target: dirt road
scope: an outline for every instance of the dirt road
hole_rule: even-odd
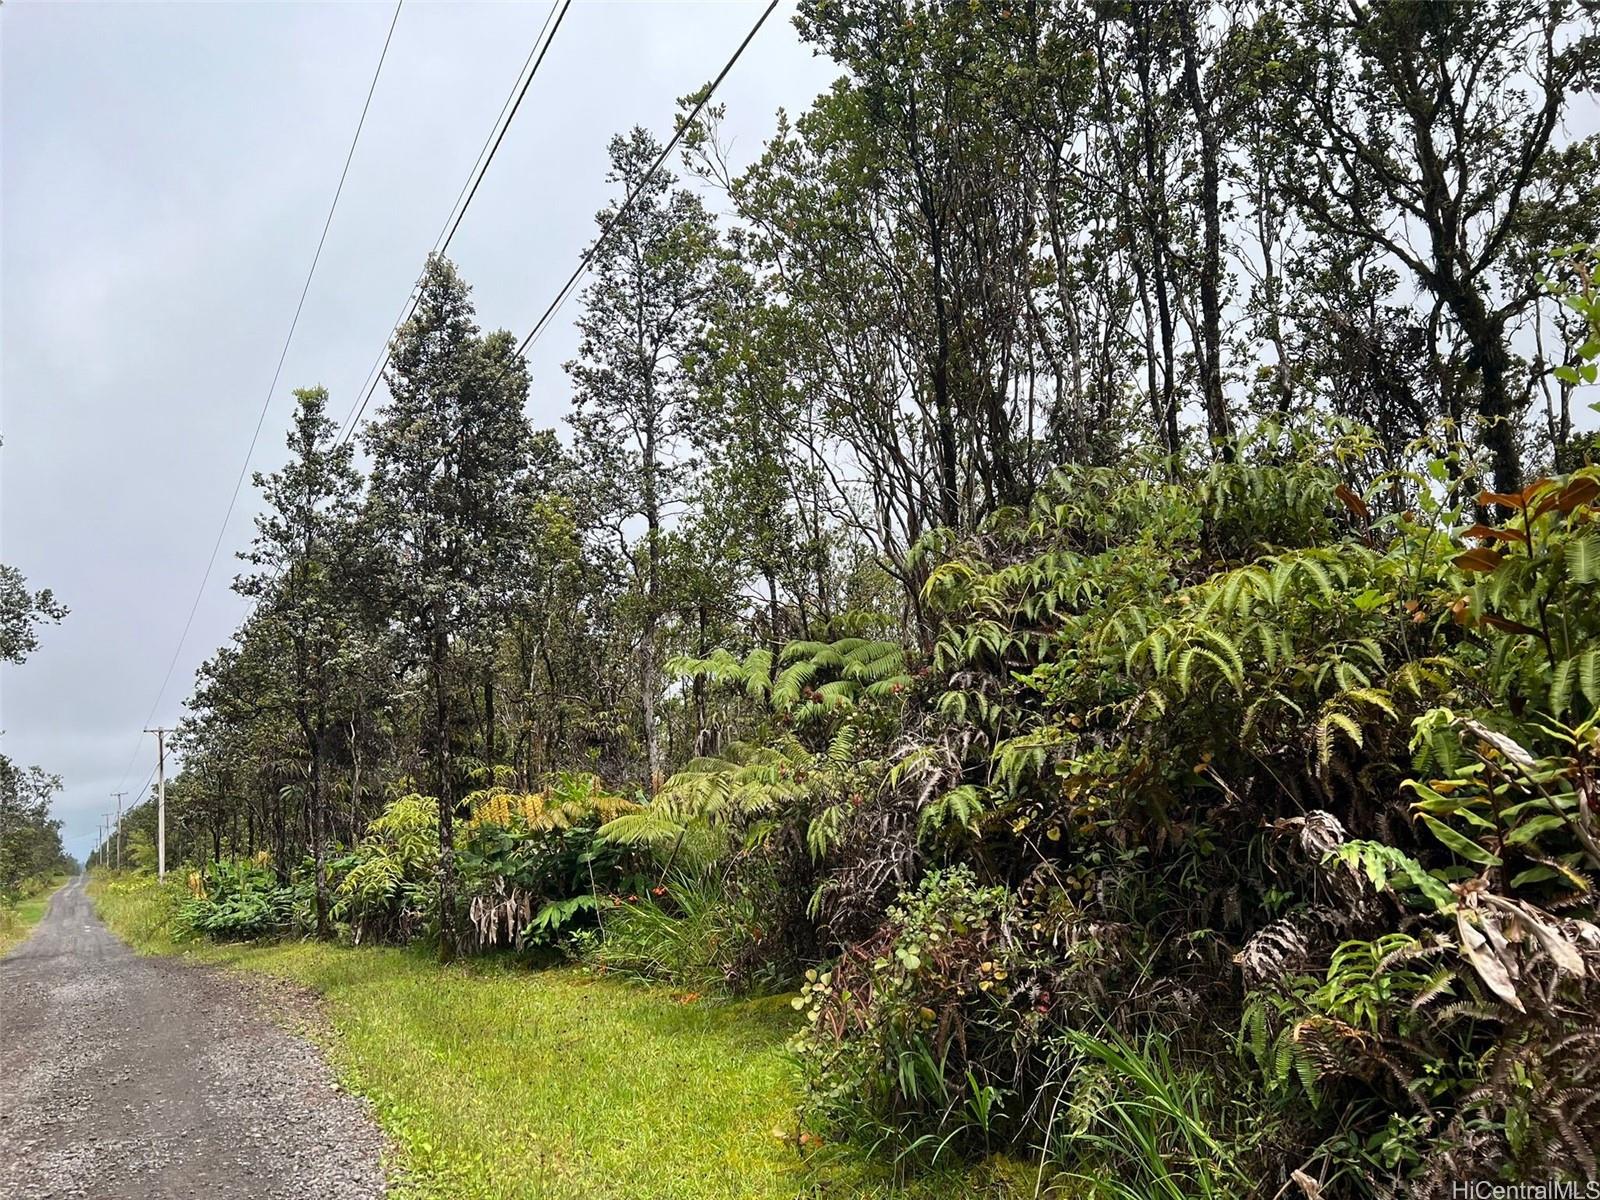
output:
[[[362,1102],[336,1089],[332,1075],[312,1044],[272,1019],[261,996],[220,972],[134,954],[99,922],[79,876],[56,894],[33,936],[0,962],[0,1197],[18,1200],[91,1196],[99,1200],[221,1200],[353,1200],[382,1195],[381,1138]]]

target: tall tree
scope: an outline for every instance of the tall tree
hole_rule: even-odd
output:
[[[30,590],[26,579],[18,569],[8,564],[0,564],[0,663],[21,664],[38,646],[38,625],[59,622],[67,613],[67,608],[56,601],[50,589]]]
[[[483,631],[514,566],[519,507],[528,468],[530,432],[523,411],[527,393],[527,372],[510,333],[479,334],[466,284],[446,258],[433,255],[427,263],[414,313],[395,336],[386,380],[391,397],[365,435],[373,461],[366,518],[370,536],[381,553],[401,644],[426,677],[428,707],[423,719],[425,756],[439,804],[441,955],[453,957],[459,943],[453,825],[459,792],[451,745],[453,667],[457,649],[488,655]]]
[[[292,458],[280,471],[253,477],[268,507],[256,518],[257,535],[245,557],[259,572],[239,578],[235,590],[262,600],[260,614],[286,652],[285,700],[304,740],[306,759],[305,791],[316,877],[316,933],[325,939],[330,933],[327,849],[330,831],[325,766],[331,731],[338,718],[335,705],[341,657],[353,625],[356,605],[351,586],[359,575],[354,534],[361,480],[352,463],[354,445],[336,440],[337,426],[326,414],[327,394],[323,388],[296,390],[297,409],[287,443]]]
[[[637,660],[647,785],[658,787],[665,770],[657,709],[662,687],[661,627],[667,604],[665,536],[669,511],[682,498],[686,475],[686,400],[690,390],[683,357],[706,318],[719,252],[715,227],[701,200],[664,171],[646,175],[661,149],[647,131],[637,128],[610,141],[610,181],[635,200],[624,209],[612,204],[595,216],[602,228],[616,219],[615,227],[597,245],[592,264],[593,280],[584,291],[578,357],[567,366],[574,385],[572,424],[579,464],[611,481],[603,510],[631,572],[639,626]],[[629,523],[643,520],[643,536],[630,545]]]
[[[1549,247],[1593,237],[1600,212],[1600,174],[1594,169],[1600,134],[1559,148],[1555,139],[1573,95],[1600,83],[1600,38],[1591,19],[1566,0],[1490,0],[1468,4],[1419,4],[1404,0],[1315,0],[1293,10],[1291,68],[1280,71],[1279,113],[1298,124],[1283,156],[1281,186],[1314,227],[1378,247],[1402,265],[1460,332],[1477,386],[1476,426],[1498,492],[1516,492],[1524,480],[1519,435],[1531,388],[1519,386],[1511,342],[1513,324],[1541,297],[1541,256]]]
[[[66,860],[60,836],[60,822],[50,816],[50,800],[61,787],[61,779],[37,767],[21,768],[8,757],[0,753],[0,902],[8,902],[24,882],[58,869]]]

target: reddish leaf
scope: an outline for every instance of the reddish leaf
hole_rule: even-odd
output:
[[[1581,506],[1592,503],[1600,494],[1600,480],[1586,476],[1573,479],[1557,492],[1545,497],[1535,508],[1534,515],[1542,515],[1546,512],[1554,510],[1563,513],[1568,513]]]
[[[1479,619],[1480,623],[1502,631],[1539,636],[1540,630],[1521,623],[1492,613],[1484,612]]]
[[[1466,530],[1462,536],[1466,538],[1477,538],[1483,540],[1490,540],[1497,539],[1511,541],[1515,541],[1526,544],[1528,540],[1527,536],[1524,532],[1509,528],[1496,528],[1479,523]]]
[[[1522,494],[1498,493],[1485,490],[1479,493],[1477,501],[1480,506],[1494,506],[1504,508],[1520,509],[1525,506]]]
[[[1493,572],[1504,560],[1504,552],[1486,547],[1482,547],[1464,551],[1452,560],[1459,569],[1466,571]]]
[[[1370,510],[1361,497],[1345,484],[1340,482],[1334,490],[1334,495],[1355,515],[1365,523],[1370,523]]]

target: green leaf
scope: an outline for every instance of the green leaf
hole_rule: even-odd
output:
[[[1573,581],[1579,583],[1593,583],[1600,579],[1600,539],[1592,535],[1571,538],[1565,545],[1565,556],[1567,569]]]
[[[1454,829],[1426,813],[1418,813],[1419,817],[1439,841],[1461,857],[1483,866],[1500,866],[1502,859],[1472,841]]]
[[[1550,830],[1563,828],[1567,825],[1563,817],[1557,814],[1543,814],[1520,824],[1504,839],[1506,844],[1524,845]]]
[[[1592,705],[1600,705],[1600,647],[1590,649],[1578,658],[1578,678],[1584,694]]]

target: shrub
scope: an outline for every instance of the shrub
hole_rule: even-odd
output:
[[[638,805],[606,790],[596,775],[564,771],[542,792],[523,794],[494,785],[468,797],[472,812],[457,850],[468,921],[476,950],[553,944],[579,930],[594,927],[600,905],[619,901],[617,896],[635,894],[642,885],[635,875],[639,856],[626,846],[597,837],[602,825],[636,811]]]
[[[438,808],[436,799],[411,793],[393,801],[369,824],[366,836],[350,857],[349,867],[335,890],[334,915],[351,924],[357,943],[366,938],[405,940],[422,933],[431,922],[436,928],[438,901],[437,874],[439,853]]]
[[[666,982],[697,993],[749,989],[750,982],[740,976],[741,961],[757,927],[754,905],[730,895],[720,876],[709,873],[678,871],[633,899],[602,910],[603,934],[589,958],[606,971],[645,981]]]
[[[930,872],[915,892],[903,895],[877,936],[848,950],[826,970],[810,971],[796,1006],[805,1012],[807,1025],[793,1042],[806,1088],[806,1113],[812,1124],[832,1134],[856,1137],[901,1159],[934,1162],[946,1155],[984,1147],[1018,1122],[1027,1108],[1025,1061],[1050,1008],[1050,995],[1023,929],[1029,921],[1016,896],[1003,886],[980,886],[969,867]]]
[[[177,911],[176,920],[183,927],[219,940],[247,940],[284,935],[295,927],[297,895],[295,886],[280,884],[274,872],[262,863],[250,860],[218,861],[191,875],[191,898]],[[309,896],[299,896],[302,910]]]

